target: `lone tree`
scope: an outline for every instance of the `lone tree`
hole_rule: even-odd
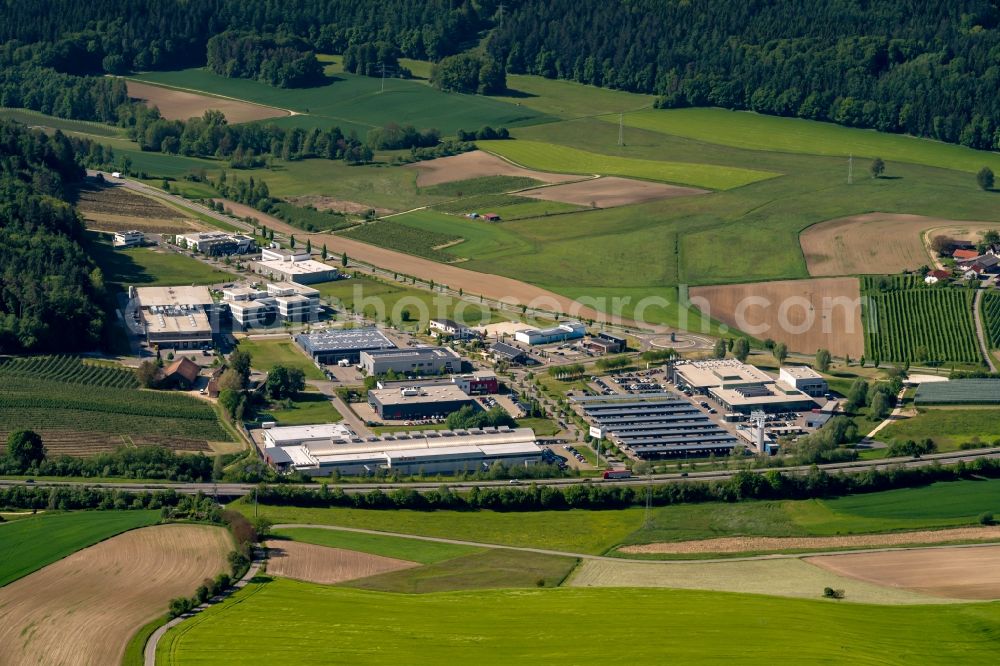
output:
[[[820,349],[816,351],[815,365],[816,369],[821,372],[825,372],[829,370],[832,358],[830,352],[825,349]]]
[[[885,163],[880,157],[876,157],[872,162],[870,167],[870,171],[873,178],[880,178],[883,174],[885,170]]]
[[[311,241],[312,240],[307,238],[306,247],[306,251],[307,253],[311,253],[312,249]]]
[[[788,356],[787,344],[779,342],[774,345],[772,353],[775,359],[779,364],[779,365],[784,363]]]
[[[7,456],[23,470],[45,459],[45,450],[41,436],[30,430],[19,430],[11,433],[7,440]]]
[[[326,244],[323,244],[321,252],[321,256],[323,260],[326,260],[328,256],[328,253]]]
[[[722,359],[726,357],[727,349],[728,349],[726,340],[724,338],[720,338],[715,344],[714,349],[714,354],[715,358]]]
[[[871,401],[870,410],[870,414],[873,419],[884,419],[890,413],[890,406],[889,401],[885,393],[879,390],[874,396]]]
[[[732,351],[735,358],[742,362],[749,356],[750,350],[750,346],[748,340],[742,336],[734,342]]]
[[[994,186],[994,172],[988,167],[984,167],[976,174],[977,182],[980,188],[986,191],[992,190]]]
[[[342,267],[347,267],[348,265],[348,257],[346,253],[346,252],[342,254],[341,259],[341,263]]]
[[[275,365],[272,369],[265,383],[265,388],[269,396],[273,399],[279,399],[290,398],[294,396],[305,388],[305,382],[304,373],[301,369],[295,368],[287,368],[280,365]]]
[[[294,249],[296,245],[296,243],[294,235],[290,235],[290,241],[289,239],[290,248]]]

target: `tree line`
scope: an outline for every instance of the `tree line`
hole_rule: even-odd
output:
[[[303,40],[292,37],[275,38],[246,32],[227,31],[211,37],[207,43],[206,64],[214,73],[230,78],[255,79],[277,87],[290,88],[317,85],[324,81],[323,67]]]

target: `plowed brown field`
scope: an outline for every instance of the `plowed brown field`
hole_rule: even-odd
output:
[[[834,555],[808,558],[807,562],[840,575],[880,585],[910,590],[934,596],[955,599],[988,600],[1000,598],[1000,546],[978,546],[974,547],[925,549],[857,554]]]
[[[602,208],[621,206],[661,199],[706,194],[706,190],[624,178],[610,176],[521,191],[517,195],[538,199]]]
[[[292,541],[274,541],[267,544],[269,550],[268,573],[309,582],[324,584],[332,584],[420,566],[413,562],[353,551]]]
[[[165,612],[171,598],[191,595],[202,581],[228,569],[226,555],[232,547],[231,539],[225,529],[209,526],[172,524],[144,528],[125,533],[74,554],[0,589],[0,664],[108,665],[121,663],[126,644],[139,628]]]
[[[422,187],[475,178],[493,176],[510,176],[527,177],[548,183],[558,183],[579,180],[581,176],[536,171],[517,166],[497,156],[478,150],[427,161],[418,162],[404,167],[418,170],[417,185]]]
[[[127,86],[129,96],[143,101],[150,106],[156,106],[163,117],[169,120],[186,120],[190,118],[202,116],[206,110],[218,110],[222,112],[229,123],[239,123],[290,115],[287,110],[255,104],[240,100],[218,97],[153,85],[129,80]]]
[[[861,316],[859,282],[857,278],[844,277],[764,282],[690,288],[690,295],[693,302],[708,314],[732,328],[741,330],[762,340],[768,338],[785,343],[791,351],[812,354],[821,348],[827,349],[835,356],[850,355],[856,359],[865,352]],[[702,304],[695,299],[705,299]]]

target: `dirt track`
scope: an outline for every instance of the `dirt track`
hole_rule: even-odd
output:
[[[121,663],[126,644],[139,628],[164,612],[171,598],[191,595],[203,580],[228,570],[226,555],[232,547],[231,539],[225,529],[208,526],[171,524],[144,528],[128,532],[81,551],[0,589],[0,664],[19,664],[100,665]]]
[[[791,351],[813,355],[819,348],[826,348],[835,356],[850,355],[856,359],[864,353],[864,342],[861,316],[859,282],[857,278],[843,277],[777,281],[690,288],[691,300],[704,299],[709,303],[711,315],[731,327],[742,330],[760,339],[770,338],[778,342],[785,342]]]
[[[273,541],[266,544],[269,550],[268,573],[309,582],[324,584],[331,584],[421,566],[413,562],[342,549],[291,541]]]
[[[491,300],[503,300],[549,311],[559,310],[570,317],[606,321],[608,316],[591,308],[582,306],[571,299],[515,279],[468,270],[372,245],[333,234],[309,234],[278,219],[249,207],[229,200],[220,200],[237,216],[255,218],[271,229],[284,234],[295,234],[298,239],[311,238],[313,247],[319,247],[325,244],[331,254],[347,253],[349,258],[425,280],[431,280],[454,289],[462,288],[467,295],[482,295]]]
[[[143,101],[152,106],[156,106],[164,118],[170,120],[186,120],[193,117],[201,117],[205,111],[210,109],[222,111],[229,123],[239,123],[289,115],[289,113],[281,109],[251,103],[234,99],[218,97],[179,90],[128,80],[127,87],[129,96]]]
[[[819,550],[835,548],[883,547],[922,544],[937,544],[961,541],[1000,541],[1000,526],[988,526],[892,533],[825,537],[733,537],[675,542],[666,542],[628,546],[619,549],[621,553],[636,554],[642,553],[677,554],[714,553],[722,554],[770,552],[789,550]]]
[[[554,201],[585,206],[595,206],[599,208],[615,207],[662,199],[707,194],[705,190],[610,176],[596,179],[519,191],[518,195],[536,199]]]
[[[879,585],[905,589],[934,596],[955,599],[988,600],[1000,598],[1000,545],[957,549],[932,549],[822,556],[805,559],[809,563],[841,575]]]
[[[877,212],[824,221],[809,227],[800,234],[800,242],[810,275],[821,276],[898,273],[904,270],[913,270],[932,263],[922,236],[931,230],[934,235],[945,235],[966,240],[976,240],[981,230],[1000,228],[1000,223],[970,221],[966,222],[914,215],[882,213]]]
[[[536,171],[517,166],[499,157],[483,151],[476,150],[452,156],[414,163],[405,167],[418,170],[417,183],[418,187],[425,187],[462,180],[492,176],[505,176],[528,177],[547,183],[557,183],[580,180],[581,176]]]

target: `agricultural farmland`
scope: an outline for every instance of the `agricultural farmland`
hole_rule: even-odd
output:
[[[0,589],[0,664],[120,664],[128,640],[143,625],[164,613],[171,598],[190,595],[202,581],[228,569],[226,555],[232,548],[232,539],[223,528],[203,525],[170,524],[132,530],[76,553]]]
[[[207,225],[153,198],[141,195],[120,186],[100,186],[88,184],[80,189],[77,207],[85,220],[87,228],[96,231],[114,232],[135,229],[152,234],[176,234],[207,229]]]
[[[0,364],[0,376],[10,377],[11,381],[0,382],[0,432],[5,437],[12,430],[31,429],[40,433],[51,457],[62,455],[84,456],[125,446],[161,445],[174,450],[193,451],[210,451],[209,441],[228,441],[232,438],[219,423],[215,412],[209,404],[186,395],[135,389],[135,377],[130,371],[90,365],[72,357],[47,357],[42,359],[10,360]]]
[[[989,289],[984,295],[981,309],[985,333],[987,337],[988,343],[991,348],[996,348],[1000,347],[1000,293]]]
[[[418,162],[404,167],[418,172],[416,183],[421,189],[439,185],[465,183],[471,180],[503,177],[525,179],[547,183],[557,183],[578,180],[580,176],[561,173],[552,173],[525,168],[488,152],[477,150],[427,161]],[[464,185],[462,190],[467,194],[478,193]]]
[[[88,234],[88,251],[103,272],[106,282],[123,286],[144,286],[205,285],[221,283],[234,279],[234,274],[219,269],[182,253],[162,248],[138,247],[123,249],[114,248],[109,235]]]
[[[451,236],[427,230],[420,230],[398,224],[391,220],[381,220],[363,224],[343,233],[345,237],[389,249],[397,250],[425,258],[446,263],[455,259],[441,251],[447,246],[462,241],[462,236]]]
[[[124,511],[84,511],[68,513],[44,513],[21,519],[0,528],[0,587],[6,585],[82,549],[125,531],[154,524],[159,520],[159,511],[128,510]]]
[[[265,544],[268,550],[268,573],[278,576],[328,585],[421,566],[414,562],[338,548],[291,541],[270,541]]]
[[[289,635],[308,636],[319,645],[336,645],[338,657],[351,664],[378,664],[402,660],[412,664],[468,663],[499,664],[557,661],[578,664],[607,664],[609,654],[580,636],[595,632],[614,637],[615,643],[629,646],[627,658],[630,663],[659,663],[667,650],[677,663],[719,663],[770,664],[788,662],[789,646],[794,644],[797,663],[829,661],[832,636],[852,636],[852,641],[836,641],[836,657],[857,664],[877,653],[885,663],[989,664],[999,640],[1000,607],[993,605],[882,606],[692,591],[615,589],[493,590],[422,595],[391,595],[278,580],[250,585],[226,602],[213,607],[167,633],[158,650],[158,660],[169,666],[226,663],[317,664],[329,662],[329,653],[288,643]],[[649,638],[654,634],[669,638],[669,646]],[[414,649],[413,636],[421,636],[420,649]],[[233,626],[246,627],[247,631],[231,632]]]
[[[145,102],[149,106],[154,106],[158,108],[162,117],[171,120],[186,120],[193,117],[200,117],[208,110],[222,111],[227,121],[232,124],[263,120],[290,115],[286,110],[247,102],[240,100],[173,89],[129,79],[127,86],[129,97]]]
[[[862,310],[865,335],[865,357],[897,362],[932,363],[954,362],[976,364],[982,360],[972,319],[973,290],[955,288],[918,286],[917,279],[892,279],[864,277],[862,281],[865,298]]]

